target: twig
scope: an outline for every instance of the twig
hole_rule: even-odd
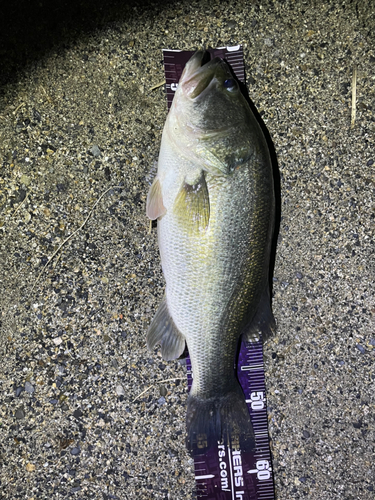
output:
[[[139,394],[132,402],[132,403],[136,401],[138,399],[149,390],[154,387],[155,387],[156,384],[152,384]],[[158,384],[171,381],[181,380],[181,378],[177,377],[179,378],[173,378],[162,380],[157,382]]]
[[[171,381],[182,380],[180,379],[182,378],[179,377],[175,378],[165,379],[158,382],[159,383],[163,383]]]
[[[356,64],[353,69],[352,84],[352,96],[351,117],[351,128],[353,128],[355,124],[356,114],[356,89],[357,73],[357,69]]]
[[[166,83],[166,80],[162,80],[164,81],[158,83],[149,89],[149,91],[152,91],[162,86]]]
[[[136,401],[138,399],[150,389],[153,387],[154,387],[155,384],[152,385],[148,387],[135,398],[132,402],[132,403]]]
[[[43,86],[41,84],[41,87],[46,96],[48,101],[53,104],[53,100],[49,95]]]
[[[22,202],[20,203],[11,216],[10,219],[14,217],[14,216],[17,212],[23,205],[26,201],[29,195],[29,192],[28,192]]]
[[[56,255],[64,245],[84,227],[91,215],[93,211],[97,205],[101,200],[106,193],[113,189],[120,188],[123,186],[112,186],[102,193],[98,199],[93,206],[88,215],[80,227],[76,230],[69,236],[65,239],[49,259],[38,276],[31,290],[31,294],[33,292],[41,277],[45,270],[49,265]]]
[[[13,111],[13,115],[17,115],[16,114],[21,107],[25,106],[25,104],[23,101],[20,105],[19,103],[19,107],[18,105],[17,108]]]

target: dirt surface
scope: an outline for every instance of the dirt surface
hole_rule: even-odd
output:
[[[0,499],[194,499],[193,464],[185,449],[186,373],[181,363],[162,361],[160,354],[147,352],[145,340],[146,329],[164,292],[155,229],[150,232],[144,209],[150,170],[157,157],[166,108],[163,86],[149,90],[163,80],[162,48],[187,49],[243,44],[249,94],[272,138],[280,171],[281,217],[274,273],[273,307],[278,333],[264,348],[274,475],[278,500],[365,500],[374,498],[375,484],[375,299],[374,288],[375,166],[375,22],[373,2],[220,2],[215,0],[171,3],[111,2],[12,2],[0,22],[0,291],[1,324],[0,343]],[[355,120],[352,124],[353,72],[356,80]]]

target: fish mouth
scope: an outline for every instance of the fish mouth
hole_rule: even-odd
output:
[[[185,68],[180,80],[180,84],[185,95],[192,99],[194,99],[201,95],[204,91],[216,77],[221,76],[230,78],[231,74],[227,65],[221,58],[217,57],[211,59],[211,56],[209,52],[205,50],[200,50],[195,53],[186,64]]]

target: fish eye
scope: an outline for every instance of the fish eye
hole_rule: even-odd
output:
[[[226,79],[223,84],[224,88],[231,92],[237,90],[237,83],[234,79],[230,78],[231,79]]]

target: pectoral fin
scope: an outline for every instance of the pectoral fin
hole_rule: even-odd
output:
[[[204,173],[202,172],[198,181],[192,185],[185,182],[181,188],[176,198],[173,210],[181,220],[182,224],[186,225],[193,230],[204,231],[207,229],[209,223],[210,211],[209,195]]]
[[[147,334],[147,346],[151,351],[159,342],[161,345],[161,353],[164,360],[172,360],[181,356],[185,348],[185,339],[178,329],[169,313],[166,300],[166,297],[164,297],[152,321]]]
[[[163,204],[161,185],[157,176],[153,182],[148,193],[147,199],[146,212],[147,216],[152,220],[154,220],[160,217],[166,213],[166,210]]]

